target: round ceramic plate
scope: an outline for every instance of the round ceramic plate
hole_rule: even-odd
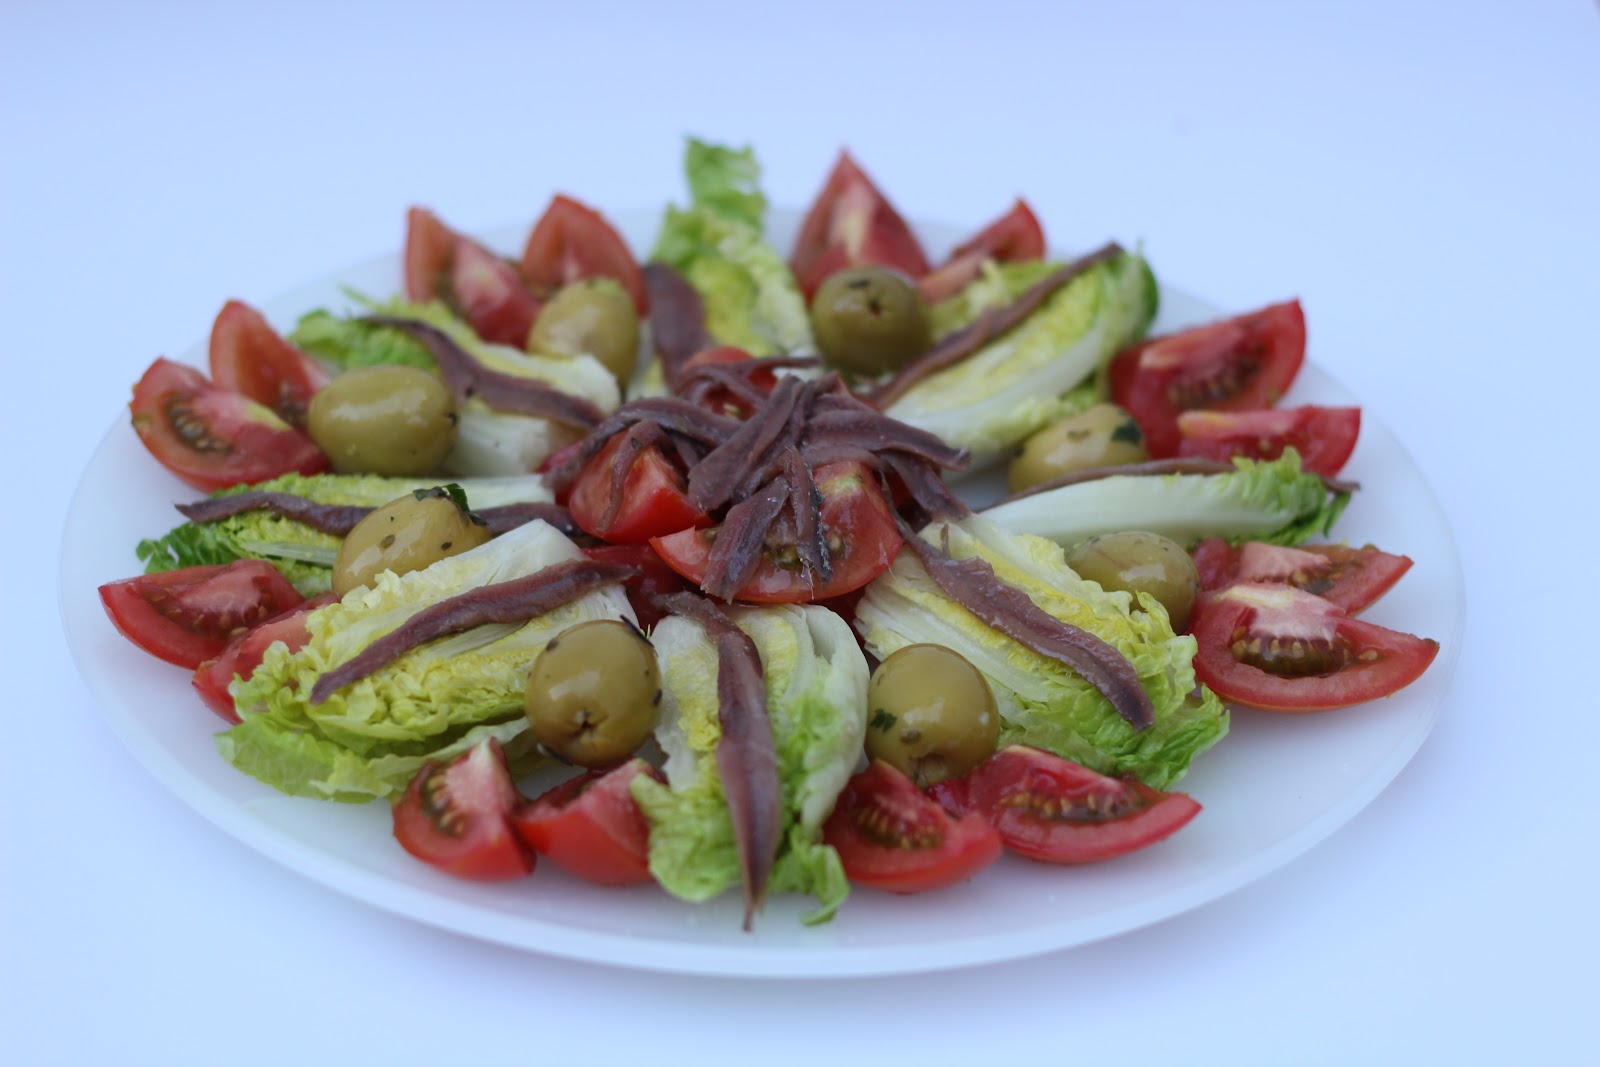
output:
[[[180,523],[173,505],[196,497],[152,460],[119,415],[82,476],[66,526],[60,589],[67,636],[80,669],[119,736],[159,780],[199,812],[253,848],[324,885],[381,908],[466,935],[546,954],[652,970],[729,976],[818,977],[919,972],[970,965],[1059,950],[1145,926],[1207,903],[1277,868],[1316,844],[1371,802],[1417,751],[1438,716],[1459,649],[1464,608],[1463,580],[1452,535],[1423,475],[1385,427],[1368,417],[1345,475],[1363,484],[1333,534],[1353,544],[1370,542],[1417,561],[1407,577],[1363,617],[1376,623],[1441,640],[1442,652],[1423,679],[1389,699],[1323,715],[1283,716],[1236,710],[1229,737],[1199,759],[1180,787],[1204,804],[1203,813],[1179,834],[1139,853],[1086,868],[1055,868],[1006,857],[966,884],[908,899],[858,888],[833,922],[810,928],[798,921],[809,900],[775,898],[749,934],[740,930],[741,906],[736,891],[705,905],[682,904],[654,887],[596,890],[545,864],[528,880],[491,886],[454,880],[415,861],[393,842],[386,805],[349,806],[284,796],[232,769],[213,749],[219,721],[196,699],[188,673],[147,656],[115,632],[100,606],[96,586],[140,571],[133,546]],[[390,255],[322,279],[263,307],[280,330],[312,307],[346,307],[343,286],[382,296],[400,289],[399,256]],[[1285,404],[1356,402],[1317,366],[1307,364]],[[1157,332],[1217,317],[1218,311],[1165,286]],[[657,216],[618,217],[635,249],[651,248]],[[785,249],[798,221],[793,212],[773,217],[772,239]],[[959,235],[947,228],[922,227],[928,249],[941,252]],[[522,231],[485,235],[492,248],[517,250]],[[180,358],[204,366],[204,343]],[[143,368],[129,365],[130,383]]]

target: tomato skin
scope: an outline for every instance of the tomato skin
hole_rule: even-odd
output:
[[[918,285],[926,303],[932,304],[954,295],[979,276],[983,262],[988,259],[1004,262],[1017,262],[1041,259],[1045,251],[1045,239],[1040,223],[1027,203],[1019,198],[1008,212],[954,249],[945,263],[918,280]]]
[[[824,186],[803,220],[789,264],[808,303],[825,277],[849,266],[875,265],[893,268],[915,279],[929,272],[927,258],[909,225],[848,153],[842,151]]]
[[[1387,553],[1371,545],[1361,546],[1303,544],[1290,548],[1249,541],[1237,549],[1217,537],[1202,540],[1192,552],[1203,591],[1219,591],[1238,582],[1283,583],[1324,598],[1349,615],[1356,616],[1394,586],[1414,564],[1408,556]]]
[[[523,877],[534,871],[536,855],[523,844],[510,822],[520,801],[498,740],[487,739],[443,766],[431,761],[424,764],[392,809],[394,837],[407,852],[443,872],[474,881],[505,881]]]
[[[1361,418],[1360,407],[1327,407],[1308,405],[1292,408],[1264,409],[1244,412],[1186,411],[1177,416],[1177,427],[1181,437],[1177,455],[1227,460],[1237,457],[1264,460],[1278,459],[1288,447],[1300,453],[1303,470],[1329,477],[1336,476],[1353,453],[1359,434]]]
[[[413,206],[408,209],[403,269],[406,295],[411,302],[426,302],[444,296],[455,250],[460,236],[426,208]]]
[[[310,599],[275,616],[234,638],[219,655],[202,663],[196,668],[192,684],[204,704],[225,721],[236,724],[241,721],[228,687],[237,678],[248,679],[260,664],[267,649],[274,643],[281,641],[293,652],[310,640],[305,617],[311,612],[338,599],[330,592]]]
[[[642,272],[629,247],[614,227],[597,211],[567,196],[556,195],[531,232],[520,261],[521,276],[537,295],[547,297],[562,286],[593,277],[606,277],[618,281],[630,295],[641,319],[649,310]]]
[[[653,628],[666,614],[659,605],[661,598],[674,593],[692,590],[689,583],[662,561],[648,543],[632,544],[601,545],[582,549],[587,557],[597,561],[623,564],[640,568],[640,576],[624,580],[625,593],[635,612],[639,626],[647,631]]]
[[[1151,458],[1168,458],[1176,454],[1181,438],[1177,425],[1178,414],[1190,410],[1246,411],[1272,407],[1287,392],[1304,361],[1306,338],[1304,314],[1298,301],[1289,301],[1219,322],[1210,323],[1140,343],[1117,354],[1107,370],[1112,400],[1129,411],[1143,430]]]
[[[798,568],[787,568],[764,558],[750,580],[735,595],[735,600],[759,603],[801,603],[839,598],[863,587],[890,567],[903,542],[890,508],[874,478],[863,465],[848,460],[823,465],[814,472],[814,480],[822,496],[821,521],[829,541],[841,545],[832,555],[832,577],[824,582],[809,582]],[[714,534],[691,528],[650,540],[652,546],[666,564],[698,588],[704,582]]]
[[[1329,601],[1282,584],[1239,583],[1219,593],[1204,593],[1196,604],[1192,629],[1198,648],[1193,664],[1197,678],[1228,702],[1274,712],[1299,713],[1342,708],[1388,696],[1419,678],[1438,654],[1438,642],[1351,618]],[[1317,673],[1268,670],[1241,657],[1256,641],[1264,645],[1275,639],[1313,649],[1325,669]]]
[[[708,524],[710,518],[690,504],[685,494],[684,478],[655,445],[641,447],[623,482],[621,503],[609,524],[603,520],[611,497],[612,467],[622,448],[631,447],[633,429],[618,434],[582,467],[569,492],[567,505],[576,525],[591,535],[616,544],[642,544],[664,533]]]
[[[98,587],[102,603],[115,628],[141,649],[167,662],[192,670],[221,654],[238,634],[301,603],[304,599],[273,565],[261,560],[240,560],[232,563],[191,567],[110,582]]]
[[[900,894],[911,894],[937,889],[969,879],[993,863],[1003,851],[998,833],[977,814],[952,819],[939,804],[919,791],[908,776],[883,761],[875,760],[867,769],[849,779],[823,829],[824,842],[836,849],[850,882]]]
[[[652,882],[648,850],[649,824],[631,795],[631,782],[642,773],[663,781],[658,771],[637,757],[615,768],[589,771],[550,789],[516,812],[512,823],[522,842],[564,870],[596,885],[623,886]]]
[[[1094,863],[1133,852],[1170,836],[1193,819],[1202,807],[1186,794],[1161,792],[1135,780],[1110,777],[1039,749],[1015,744],[999,751],[967,776],[967,782],[948,791],[958,804],[965,804],[994,826],[1006,849],[1035,861],[1058,864]]]
[[[209,365],[213,383],[269,407],[287,423],[303,431],[311,396],[332,378],[324,368],[277,333],[259,311],[237,300],[229,300],[218,314],[209,340]]]
[[[451,263],[450,281],[455,305],[474,331],[485,341],[523,349],[542,305],[526,288],[515,267],[469,239],[457,238]]]
[[[211,383],[196,369],[159,357],[135,385],[129,409],[133,428],[152,455],[173,474],[192,487],[207,493],[241,483],[255,483],[288,473],[315,474],[328,469],[328,458],[314,443],[261,404]]]

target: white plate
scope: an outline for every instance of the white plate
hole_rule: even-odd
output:
[[[544,864],[530,880],[492,887],[450,879],[413,860],[393,842],[385,805],[348,806],[283,796],[234,770],[215,753],[212,736],[219,724],[190,688],[188,673],[150,658],[116,633],[99,606],[96,586],[140,571],[132,549],[140,538],[160,535],[181,521],[171,505],[195,498],[146,454],[120,415],[89,463],[71,505],[62,557],[62,606],[68,639],[82,673],[120,737],[158,779],[203,815],[250,846],[325,885],[378,907],[463,934],[547,954],[659,971],[766,977],[819,977],[932,971],[1053,951],[1139,928],[1207,903],[1281,866],[1324,838],[1366,806],[1415,754],[1437,717],[1460,646],[1464,607],[1463,581],[1453,538],[1424,477],[1386,428],[1368,417],[1346,475],[1363,483],[1334,534],[1354,544],[1369,542],[1414,557],[1416,566],[1366,617],[1377,623],[1440,639],[1443,653],[1420,681],[1388,700],[1323,715],[1282,717],[1240,709],[1224,742],[1200,758],[1180,787],[1203,803],[1205,811],[1179,835],[1139,853],[1086,869],[1051,868],[1008,857],[963,886],[911,899],[857,889],[833,922],[813,929],[798,922],[807,900],[783,897],[772,902],[751,934],[741,933],[738,893],[698,907],[681,903],[652,887],[595,890]],[[313,306],[344,306],[340,284],[382,296],[399,289],[399,258],[391,254],[307,286],[263,308],[280,329]],[[1307,364],[1286,403],[1351,403],[1350,396],[1316,366]],[[1159,330],[1217,317],[1213,308],[1164,287]],[[619,218],[634,248],[650,248],[657,215]],[[798,220],[792,212],[774,219],[773,238],[785,248]],[[929,249],[949,247],[954,231],[924,227]],[[495,248],[517,249],[524,231],[487,235]],[[182,358],[203,366],[203,343]]]

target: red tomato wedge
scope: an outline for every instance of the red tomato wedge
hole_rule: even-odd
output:
[[[455,246],[450,275],[450,284],[456,309],[484,341],[523,349],[542,305],[528,290],[513,265],[467,238],[458,238]]]
[[[849,779],[823,829],[824,841],[836,850],[850,882],[904,895],[941,888],[968,879],[993,863],[1003,851],[997,832],[978,814],[953,819],[938,803],[921,793],[907,776],[884,761],[875,761],[864,771]]]
[[[1289,301],[1254,312],[1142,342],[1118,354],[1108,367],[1111,399],[1130,413],[1143,429],[1151,458],[1167,458],[1176,454],[1181,438],[1176,421],[1181,412],[1193,410],[1245,411],[1271,407],[1288,391],[1304,360],[1306,337],[1304,316],[1299,301]]]
[[[414,302],[424,302],[443,297],[449,290],[449,278],[459,235],[432,212],[419,206],[412,206],[407,213],[407,225],[404,249],[404,280],[407,299]]]
[[[299,650],[309,639],[305,617],[312,611],[338,599],[330,592],[310,599],[258,625],[233,639],[219,655],[199,665],[192,680],[192,685],[208,708],[231,724],[241,721],[228,687],[236,678],[248,679],[261,663],[268,648],[280,641],[291,651]]]
[[[683,476],[656,445],[635,446],[632,429],[616,435],[580,470],[566,502],[575,524],[591,535],[616,544],[640,544],[667,533],[709,523],[709,518],[687,501]],[[608,519],[607,511],[612,502],[615,464],[625,447],[632,453],[631,465],[622,483],[619,501]]]
[[[1388,553],[1369,545],[1361,547],[1304,544],[1293,548],[1251,541],[1236,549],[1219,538],[1208,538],[1197,544],[1192,553],[1204,591],[1219,591],[1238,582],[1287,584],[1326,599],[1348,615],[1355,616],[1393,587],[1414,563],[1409,557]]]
[[[1191,629],[1199,647],[1193,664],[1198,678],[1228,702],[1278,712],[1306,712],[1340,708],[1390,695],[1419,678],[1438,653],[1439,643],[1351,618],[1322,597],[1282,584],[1240,583],[1218,593],[1201,595]]]
[[[660,773],[637,757],[615,768],[587,772],[547,791],[515,813],[512,824],[524,843],[568,872],[597,885],[620,886],[652,882],[648,863],[649,825],[631,794],[631,782],[642,773],[662,780]]]
[[[748,418],[753,412],[754,406],[722,386],[718,386],[699,398],[700,405],[715,412],[739,418]],[[733,346],[716,346],[697,353],[684,363],[685,373],[696,366],[742,364],[754,359],[746,350]],[[769,395],[777,381],[776,372],[762,367],[749,373],[749,383]]]
[[[734,596],[736,600],[760,603],[801,603],[840,597],[866,585],[891,565],[902,544],[892,511],[872,475],[859,463],[844,461],[819,466],[813,477],[822,498],[821,519],[830,550],[832,576],[826,581],[812,581],[797,567],[770,550],[746,585]],[[714,530],[683,529],[668,536],[652,538],[651,545],[670,567],[698,587],[706,579],[708,558],[716,535]]]
[[[1043,750],[1024,746],[1010,746],[997,752],[959,783],[946,783],[937,797],[958,810],[971,810],[994,827],[1006,849],[1037,861],[1060,864],[1094,863],[1132,852],[1167,838],[1188,823],[1200,810],[1200,805],[1186,794],[1162,792],[1134,780],[1110,777]]]
[[[908,224],[847,152],[843,152],[803,222],[789,261],[797,282],[808,302],[825,277],[847,267],[871,265],[890,267],[916,279],[929,272],[926,256]]]
[[[955,248],[943,265],[917,280],[925,302],[932,304],[956,294],[979,276],[983,262],[990,259],[1002,262],[1016,262],[1041,259],[1045,251],[1045,239],[1041,225],[1027,203],[1019,198],[1007,213]]]
[[[1354,452],[1360,428],[1360,407],[1327,407],[1306,406],[1237,412],[1191,410],[1178,415],[1177,427],[1181,437],[1177,455],[1227,460],[1238,457],[1262,460],[1278,459],[1289,447],[1299,452],[1303,469],[1328,477],[1336,476]]]
[[[264,621],[299,605],[304,599],[273,565],[261,560],[241,560],[226,564],[190,567],[111,582],[98,587],[103,606],[115,627],[141,649],[163,660],[191,670],[222,654],[234,638]]]
[[[531,232],[520,262],[522,276],[538,295],[547,297],[562,286],[588,278],[603,277],[614,279],[628,291],[641,318],[648,312],[648,305],[642,272],[630,249],[615,228],[598,212],[569,197],[556,195]]]
[[[443,766],[431,761],[425,763],[392,810],[394,836],[406,851],[435,868],[461,878],[480,881],[506,881],[531,874],[537,860],[511,826],[511,817],[521,800],[511,779],[500,742],[489,738]]]
[[[217,386],[241,394],[272,409],[284,422],[303,430],[312,395],[330,380],[330,374],[317,362],[284,339],[257,310],[235,299],[225,303],[214,324],[209,343],[209,362],[212,381]]]
[[[208,492],[241,483],[254,483],[288,473],[315,474],[328,469],[328,459],[314,443],[260,403],[214,384],[193,368],[160,357],[150,366],[135,387],[130,405],[132,426],[153,457],[192,488]]]

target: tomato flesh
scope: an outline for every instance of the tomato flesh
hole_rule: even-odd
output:
[[[328,469],[328,458],[310,439],[290,426],[265,406],[238,393],[217,386],[193,368],[159,357],[135,385],[130,407],[132,425],[139,438],[160,463],[191,487],[207,492],[242,483],[255,483],[292,472],[311,475]]]
[[[524,877],[533,871],[537,859],[512,828],[511,817],[520,801],[498,741],[489,738],[442,766],[431,761],[424,764],[392,809],[394,837],[407,852],[437,869],[461,878],[479,881],[502,881]]]
[[[264,621],[299,605],[304,599],[273,565],[261,560],[240,560],[232,563],[185,568],[111,582],[98,587],[102,603],[114,626],[138,647],[167,662],[193,670],[206,661],[221,655],[235,637]]]
[[[1330,601],[1287,585],[1239,582],[1220,593],[1204,593],[1196,605],[1192,629],[1198,648],[1194,665],[1197,678],[1228,702],[1276,712],[1308,712],[1345,707],[1390,695],[1419,678],[1437,655],[1439,643],[1351,618]]]
[[[975,814],[953,819],[937,802],[922,794],[907,776],[883,761],[875,761],[864,771],[849,779],[823,829],[824,842],[836,849],[849,881],[903,895],[941,888],[971,878],[995,861],[1002,851],[999,835],[981,816]]]
[[[524,349],[541,304],[527,289],[514,266],[469,239],[459,237],[455,245],[450,277],[455,306],[477,334],[485,341]]]
[[[656,445],[634,446],[633,429],[617,434],[580,470],[566,502],[575,524],[591,535],[616,544],[642,544],[660,535],[709,523],[709,518],[687,501],[684,478]],[[612,483],[615,464],[623,449],[637,450],[621,486],[620,499],[609,520],[606,515],[613,496]]]
[[[219,655],[200,664],[195,671],[192,684],[204,704],[225,721],[236,724],[241,721],[229,688],[235,678],[248,680],[260,665],[268,648],[274,643],[283,642],[291,652],[303,647],[310,639],[305,617],[312,611],[337,599],[331,592],[310,599],[275,616],[234,638]]]
[[[1308,405],[1293,408],[1265,409],[1244,412],[1188,411],[1179,414],[1176,424],[1181,437],[1177,455],[1228,460],[1239,457],[1261,460],[1275,460],[1291,447],[1300,454],[1303,470],[1329,477],[1337,475],[1355,450],[1361,422],[1359,407],[1325,407]]]
[[[916,279],[929,272],[926,256],[907,223],[847,152],[842,152],[831,174],[803,221],[790,262],[797,282],[808,302],[826,276],[847,267],[873,265],[889,267]]]
[[[1250,541],[1236,549],[1219,538],[1208,538],[1198,543],[1192,553],[1204,591],[1219,591],[1238,582],[1283,583],[1326,599],[1351,617],[1358,614],[1392,588],[1414,564],[1409,557],[1385,552],[1370,545],[1360,547],[1304,544],[1293,548]]]
[[[925,301],[931,305],[956,294],[979,276],[983,262],[990,259],[1000,262],[1017,262],[1041,259],[1045,251],[1045,238],[1037,218],[1025,201],[1018,199],[1008,212],[954,249],[945,263],[917,281]]]
[[[407,211],[407,226],[404,250],[404,280],[407,299],[419,303],[441,298],[446,294],[452,261],[460,236],[429,210],[414,205]]]
[[[217,386],[241,394],[272,409],[286,423],[303,430],[307,412],[313,394],[331,379],[328,371],[277,333],[259,311],[235,299],[226,302],[214,323],[209,344],[209,362],[212,381]]]
[[[556,195],[531,232],[520,262],[522,277],[537,295],[547,297],[561,287],[587,278],[605,277],[618,281],[631,296],[638,314],[642,317],[649,311],[643,275],[629,247],[612,225],[597,211],[567,196]]]
[[[741,419],[750,417],[754,409],[750,403],[719,386],[708,391],[700,400],[701,406],[718,413]],[[697,366],[712,365],[729,365],[750,362],[753,358],[746,350],[733,346],[718,346],[700,351],[684,363],[685,371]],[[748,382],[769,395],[777,381],[776,375],[771,369],[761,368],[748,373]]]
[[[631,794],[631,782],[642,773],[662,781],[660,774],[642,759],[635,758],[615,768],[589,771],[545,792],[514,814],[513,825],[522,842],[563,869],[596,885],[623,886],[653,881],[648,862],[649,825]]]
[[[624,581],[624,590],[635,613],[639,626],[648,632],[667,615],[660,606],[661,599],[673,593],[687,591],[693,587],[660,558],[648,543],[593,546],[583,550],[588,558],[601,562],[617,563],[638,568],[641,573]]]

